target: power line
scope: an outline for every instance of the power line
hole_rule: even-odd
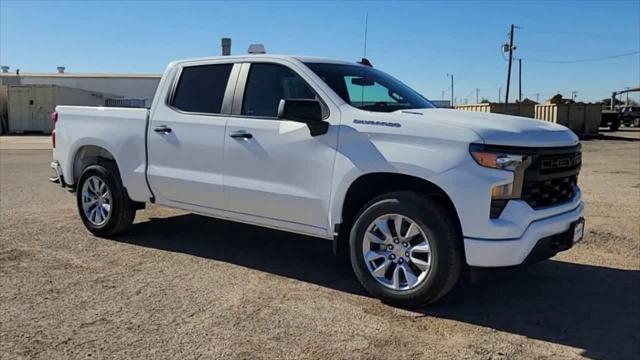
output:
[[[588,62],[612,59],[630,56],[640,54],[640,51],[631,52],[620,54],[606,56],[593,58],[578,59],[570,60],[543,60],[527,59],[528,62],[540,63],[561,64]]]
[[[599,33],[586,33],[571,31],[558,30],[548,29],[533,28],[526,26],[528,27],[519,27],[522,29],[528,31],[553,34],[558,35],[570,35],[575,36],[590,37],[607,39],[611,39],[629,41],[638,41],[638,38],[623,37],[616,35],[607,34]]]

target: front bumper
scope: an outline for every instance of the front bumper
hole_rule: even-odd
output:
[[[467,262],[469,266],[485,267],[502,267],[520,265],[528,259],[538,257],[533,250],[539,242],[547,241],[548,238],[568,231],[573,223],[583,217],[584,207],[584,203],[580,201],[575,209],[549,217],[536,220],[530,223],[524,232],[521,237],[512,239],[483,239],[464,237],[464,244]],[[564,250],[568,247],[563,248],[559,248],[558,251]]]

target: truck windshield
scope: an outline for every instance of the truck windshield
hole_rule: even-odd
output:
[[[327,63],[305,63],[309,68],[332,88],[344,101],[357,108],[368,111],[381,112],[391,112],[403,109],[412,109],[431,108],[435,107],[428,100],[406,85],[389,75],[379,70],[363,65],[354,65]]]

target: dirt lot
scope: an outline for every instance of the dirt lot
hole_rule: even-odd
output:
[[[113,241],[95,238],[84,229],[76,212],[74,196],[48,182],[50,151],[29,149],[23,140],[13,148],[6,137],[0,153],[0,358],[276,358],[485,358],[489,359],[546,358],[637,358],[640,348],[640,131],[628,130],[608,134],[604,139],[583,142],[584,164],[580,182],[587,205],[587,237],[582,244],[549,260],[525,269],[487,273],[474,282],[466,281],[440,303],[416,312],[391,308],[366,295],[356,281],[347,262],[332,256],[330,242],[155,207],[139,212],[131,232]]]

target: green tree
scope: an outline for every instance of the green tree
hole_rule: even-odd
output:
[[[611,98],[606,98],[599,101],[605,106],[611,106]],[[620,105],[624,105],[624,102],[620,100],[620,99],[616,97],[615,99],[614,106]]]
[[[575,101],[571,99],[567,99],[563,98],[562,94],[555,94],[549,101],[550,103],[555,104],[573,104],[576,102]]]

